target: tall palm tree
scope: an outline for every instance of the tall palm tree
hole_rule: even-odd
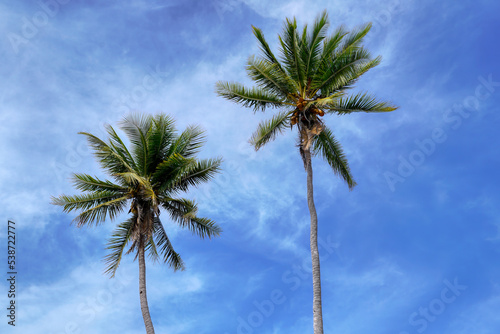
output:
[[[109,241],[107,249],[111,252],[105,257],[107,264],[106,272],[113,278],[119,265],[126,247],[130,246],[125,254],[134,252],[139,264],[139,289],[141,309],[147,333],[153,334],[154,330],[147,301],[146,286],[145,251],[154,261],[161,260],[176,270],[184,270],[184,265],[182,259],[172,246],[160,217],[162,209],[168,213],[171,220],[201,237],[209,237],[218,236],[221,230],[211,219],[197,217],[197,206],[194,201],[178,197],[179,193],[187,191],[189,187],[208,181],[220,170],[221,158],[197,160],[196,156],[204,142],[203,132],[197,127],[190,126],[179,135],[174,126],[174,120],[167,115],[161,114],[154,117],[147,115],[132,115],[125,118],[120,125],[130,141],[130,149],[109,124],[106,128],[110,140],[104,141],[89,133],[82,132],[86,137],[97,159],[104,170],[114,181],[104,180],[85,174],[73,174],[73,185],[84,194],[71,196],[62,195],[53,199],[53,204],[63,206],[65,212],[81,211],[75,219],[77,227],[99,225],[108,218],[113,220],[128,207],[131,216],[117,226]]]
[[[355,185],[346,157],[339,143],[321,118],[326,114],[344,115],[354,112],[387,112],[397,109],[393,104],[379,101],[367,93],[359,93],[348,95],[348,91],[363,74],[380,63],[380,56],[372,59],[369,52],[362,46],[363,39],[370,29],[372,24],[367,24],[351,32],[346,31],[342,26],[338,28],[328,37],[327,32],[330,23],[325,10],[315,21],[311,31],[306,24],[301,33],[297,27],[296,19],[286,19],[282,34],[278,36],[280,44],[280,55],[278,59],[271,50],[260,29],[253,27],[253,32],[259,44],[262,53],[260,57],[250,56],[246,68],[248,76],[255,82],[256,87],[248,88],[238,83],[220,82],[216,83],[216,90],[219,95],[229,100],[254,109],[264,111],[269,108],[279,109],[270,120],[261,122],[249,142],[258,150],[288,128],[296,127],[298,134],[298,146],[307,176],[307,200],[311,218],[310,233],[313,285],[313,325],[315,334],[323,334],[320,270],[320,265],[317,240],[318,222],[313,196],[313,177],[311,156],[320,155],[347,184],[351,190]]]

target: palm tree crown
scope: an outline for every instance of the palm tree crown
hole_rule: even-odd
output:
[[[204,141],[203,133],[199,128],[191,126],[178,135],[171,117],[161,114],[154,117],[150,116],[131,115],[123,119],[121,126],[131,143],[130,150],[111,126],[105,127],[110,139],[106,142],[89,133],[82,132],[86,137],[104,171],[112,177],[113,181],[100,179],[86,174],[73,174],[73,185],[84,194],[71,196],[62,195],[53,199],[53,204],[63,206],[65,212],[81,211],[75,219],[77,226],[102,224],[106,218],[114,219],[127,208],[131,214],[130,218],[119,224],[109,240],[108,248],[110,252],[106,257],[107,266],[106,272],[114,277],[125,249],[129,245],[128,253],[144,249],[154,261],[160,259],[176,270],[183,269],[184,265],[180,256],[174,250],[160,219],[161,209],[169,214],[170,219],[201,237],[210,237],[219,235],[221,229],[210,219],[197,217],[197,206],[194,201],[177,197],[179,193],[210,179],[220,170],[221,158],[199,160],[195,158]]]
[[[342,26],[338,28],[328,37],[327,33],[329,22],[326,10],[315,21],[311,31],[305,26],[301,34],[298,29],[296,20],[286,20],[282,33],[279,37],[280,47],[280,59],[273,54],[260,29],[253,27],[253,32],[258,41],[262,53],[260,57],[250,56],[246,68],[248,76],[255,82],[256,87],[248,88],[238,83],[226,82],[218,82],[216,86],[217,93],[224,98],[251,108],[264,111],[268,108],[280,109],[270,120],[260,123],[250,141],[257,150],[280,134],[288,127],[298,126],[300,151],[312,149],[313,153],[322,155],[337,174],[345,180],[351,189],[355,184],[345,156],[339,143],[321,119],[326,114],[347,114],[353,112],[385,112],[395,110],[395,106],[389,103],[378,101],[368,93],[347,94],[348,89],[352,87],[363,74],[380,63],[381,57],[371,58],[370,54],[361,44],[365,35],[369,32],[372,24],[367,24],[351,32],[346,31]]]

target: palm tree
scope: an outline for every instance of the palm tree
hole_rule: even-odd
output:
[[[104,180],[85,174],[73,174],[73,185],[84,194],[71,196],[62,195],[53,199],[53,204],[63,206],[65,212],[80,211],[79,215],[74,219],[78,227],[102,224],[109,217],[112,221],[128,207],[131,216],[117,226],[109,241],[107,248],[110,252],[105,258],[107,264],[106,273],[113,277],[119,265],[126,247],[130,246],[125,254],[134,252],[139,264],[139,289],[141,309],[147,333],[153,334],[154,330],[147,301],[146,284],[145,251],[153,261],[161,260],[175,270],[184,270],[183,261],[172,245],[160,218],[161,208],[168,213],[171,220],[201,237],[209,237],[218,236],[221,230],[211,219],[197,217],[197,206],[194,201],[178,197],[179,193],[187,191],[189,187],[208,181],[220,170],[221,158],[196,160],[196,155],[204,142],[203,132],[197,127],[190,126],[179,135],[174,126],[174,119],[162,114],[156,116],[132,115],[125,118],[120,125],[130,141],[130,150],[111,126],[105,127],[110,139],[106,142],[89,133],[83,132],[102,168],[114,181]]]
[[[256,111],[275,107],[278,111],[271,119],[260,123],[250,142],[257,150],[274,139],[288,127],[296,127],[298,134],[298,146],[307,176],[307,200],[311,218],[310,233],[313,285],[313,324],[315,334],[323,334],[319,252],[317,242],[318,222],[313,196],[313,177],[311,156],[320,155],[332,168],[334,173],[340,176],[351,190],[356,184],[351,174],[348,162],[340,144],[322,120],[324,114],[333,114],[342,115],[354,112],[386,112],[395,110],[396,106],[386,102],[381,102],[367,93],[360,93],[348,95],[348,91],[363,74],[380,63],[380,56],[372,59],[369,52],[362,46],[363,37],[370,31],[371,23],[349,32],[342,25],[327,37],[329,22],[327,12],[325,11],[315,19],[311,32],[306,25],[300,33],[295,19],[286,19],[283,32],[279,37],[281,58],[277,58],[271,50],[260,29],[252,27],[262,53],[260,57],[250,56],[246,68],[248,76],[255,82],[256,87],[248,88],[238,83],[226,82],[217,82],[216,89],[218,95]]]

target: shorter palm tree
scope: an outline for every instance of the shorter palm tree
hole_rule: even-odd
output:
[[[161,209],[168,213],[171,220],[188,229],[202,238],[218,236],[221,230],[211,219],[197,217],[197,206],[194,201],[178,197],[179,193],[187,191],[190,186],[195,186],[208,181],[220,170],[221,158],[197,160],[196,156],[204,142],[203,132],[197,127],[190,126],[179,135],[174,126],[174,120],[165,114],[161,114],[154,117],[149,115],[132,115],[123,119],[121,126],[131,144],[129,149],[111,126],[105,127],[110,139],[106,142],[89,133],[82,132],[86,137],[97,159],[104,170],[114,181],[104,180],[85,174],[73,174],[73,185],[84,194],[71,196],[62,195],[53,199],[53,204],[62,206],[65,212],[81,211],[75,219],[77,227],[99,225],[108,218],[113,220],[127,208],[131,216],[117,226],[109,241],[107,249],[111,252],[105,257],[107,264],[106,273],[113,277],[121,261],[124,251],[128,247],[126,254],[134,252],[139,263],[139,288],[141,309],[147,334],[155,334],[147,303],[146,286],[145,251],[154,261],[161,260],[175,270],[184,270],[184,265],[182,259],[172,246],[160,217]]]

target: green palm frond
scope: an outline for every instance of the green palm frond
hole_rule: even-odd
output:
[[[197,161],[186,168],[182,175],[172,182],[171,186],[165,190],[176,191],[187,191],[190,186],[198,186],[202,183],[208,182],[215,177],[215,175],[221,171],[222,158],[221,157],[217,158],[209,159],[204,159]]]
[[[115,151],[112,147],[97,137],[89,133],[83,132],[78,133],[85,135],[90,146],[94,150],[94,154],[98,160],[102,168],[111,174],[132,171],[133,167],[129,163],[120,153]]]
[[[68,196],[64,195],[52,198],[52,204],[62,206],[64,212],[70,212],[74,210],[78,210],[82,211],[74,220],[77,224],[77,226],[97,224],[104,222],[108,215],[110,219],[114,219],[118,214],[122,212],[129,197],[115,191],[93,191],[93,192],[80,195]]]
[[[271,92],[282,99],[286,99],[290,90],[294,90],[294,83],[286,74],[282,72],[277,64],[269,62],[268,60],[256,58],[255,56],[251,56],[248,61],[246,69],[249,76],[260,88]]]
[[[120,128],[126,133],[132,145],[132,151],[137,167],[137,172],[142,175],[147,175],[148,159],[149,155],[148,148],[148,141],[151,130],[153,126],[153,117],[149,115],[137,114],[131,114],[123,119],[123,120],[120,124]]]
[[[293,111],[283,111],[274,115],[270,120],[261,122],[249,141],[257,151],[263,146],[270,141],[274,140],[276,136],[284,130],[289,124],[289,118]]]
[[[154,234],[154,230],[151,236],[147,241],[145,247],[145,252],[148,253],[149,259],[154,262],[157,262],[159,259],[159,254],[155,242],[153,234]]]
[[[346,52],[351,51],[351,50],[360,46],[364,38],[368,33],[371,29],[372,25],[370,22],[366,24],[362,25],[357,28],[353,30],[343,39],[343,43],[340,47],[341,52],[340,52],[339,56]]]
[[[194,201],[182,198],[178,199],[169,197],[160,197],[160,203],[167,211],[171,216],[171,218],[175,220],[179,219],[183,219],[185,215],[188,216],[195,216],[197,212],[197,207]]]
[[[264,37],[264,35],[260,29],[254,26],[252,26],[252,30],[259,43],[259,46],[264,58],[273,64],[275,64],[278,68],[283,74],[287,74],[286,73],[282,66],[273,53]]]
[[[191,158],[187,159],[180,154],[176,153],[175,154],[168,156],[168,158],[158,165],[155,172],[152,176],[152,182],[158,190],[160,192],[170,189],[173,185],[177,183],[182,175],[192,166],[197,162]]]
[[[301,36],[297,35],[299,41],[298,46],[299,46],[298,51],[298,55],[300,58],[301,63],[303,64],[303,68],[304,72],[303,71],[304,78],[308,79],[307,72],[307,68],[308,60],[310,52],[309,47],[309,43],[308,38],[309,40],[310,36],[308,36],[308,26],[306,23],[303,28]],[[304,87],[306,87],[306,83],[304,81]],[[298,30],[297,33],[298,35]]]
[[[217,236],[219,236],[222,230],[213,220],[206,218],[197,217],[193,217],[193,218],[185,220],[185,225],[192,233],[197,235],[202,238],[206,237],[211,238]]]
[[[310,36],[307,36],[306,41],[303,45],[303,50],[308,50],[305,52],[303,57],[305,66],[305,72],[306,78],[311,78],[317,67],[320,61],[320,57],[322,49],[322,43],[326,36],[327,30],[329,26],[328,14],[327,15],[326,9],[321,15],[317,17],[314,23],[312,32]],[[306,28],[304,28],[304,38],[306,35]]]
[[[379,65],[381,61],[381,57],[376,57],[375,59],[371,60],[362,59],[353,61],[350,65],[343,67],[336,75],[332,77],[332,80],[326,82],[324,86],[322,87],[322,91],[328,91],[328,92],[340,90],[344,90],[352,87],[361,76],[369,70]]]
[[[315,89],[320,89],[325,95],[343,88],[369,69],[379,64],[380,58],[373,60],[370,59],[370,54],[364,48],[359,48],[355,50],[344,51],[341,55],[333,55],[329,67],[324,70],[320,82],[315,82],[314,85]]]
[[[300,55],[300,48],[301,50],[300,39],[297,30],[297,23],[295,19],[291,20],[287,19],[284,26],[282,35],[278,36],[281,46],[282,60],[289,75],[297,84],[298,91],[302,91],[302,88],[306,86],[304,78],[305,77],[304,68],[304,64]]]
[[[113,148],[113,151],[117,153],[132,169],[136,169],[136,165],[134,160],[126,145],[118,135],[115,130],[111,125],[106,125],[105,128],[109,136],[110,140],[110,144],[109,146]]]
[[[313,153],[321,155],[327,162],[331,166],[334,173],[342,177],[351,190],[356,184],[351,174],[347,159],[339,142],[335,138],[330,130],[325,127],[321,133],[314,138],[313,145]]]
[[[192,233],[196,234],[202,238],[206,237],[210,238],[219,235],[222,230],[218,227],[214,221],[206,218],[201,218],[196,216],[198,210],[194,201],[183,199],[167,199],[162,202],[162,206],[169,212],[172,219],[184,228],[188,228]]]
[[[263,111],[268,107],[279,108],[286,105],[279,96],[274,93],[255,87],[249,89],[242,85],[237,83],[223,82],[219,81],[216,85],[216,90],[217,94],[228,100],[241,104],[246,107],[252,108],[256,111],[259,110]]]
[[[118,193],[126,193],[127,189],[121,186],[115,184],[108,180],[103,181],[95,177],[93,177],[87,174],[75,173],[73,176],[73,184],[75,188],[81,191],[88,192],[94,192],[110,191]]]
[[[335,51],[341,43],[343,38],[349,33],[346,31],[344,26],[338,26],[335,31],[330,37],[325,37],[322,44],[321,53],[314,72],[311,76],[312,83],[311,87],[316,90],[320,89],[324,74],[330,67],[332,62]]]
[[[359,93],[346,98],[342,98],[333,102],[333,103],[323,107],[330,110],[328,111],[338,114],[347,114],[353,112],[387,112],[392,111],[397,109],[398,107],[388,102],[380,102],[374,97],[366,93]]]
[[[190,158],[195,156],[199,151],[205,142],[205,138],[204,131],[200,127],[196,126],[188,126],[172,143],[170,147],[168,152],[168,156],[175,154],[179,154],[186,158]]]
[[[155,116],[153,120],[152,119],[153,125],[147,142],[148,148],[148,153],[147,175],[151,175],[157,167],[168,155],[168,150],[174,140],[176,132],[174,126],[175,123],[173,118],[164,114],[160,114]]]
[[[164,263],[166,263],[176,271],[179,270],[184,270],[185,268],[184,264],[179,254],[175,252],[166,232],[159,218],[156,217],[154,223],[154,236],[156,243],[158,256],[161,256]]]
[[[137,218],[138,217],[134,216],[124,221],[118,225],[108,241],[107,248],[110,252],[104,259],[107,266],[104,272],[113,278],[120,264],[123,254],[123,252],[129,241],[132,233],[132,229]]]
[[[64,212],[68,213],[74,210],[88,210],[88,209],[110,201],[114,200],[123,196],[120,192],[112,191],[95,191],[90,193],[86,193],[81,195],[74,195],[72,196],[62,195],[58,197],[52,197],[52,204],[62,206]]]
[[[92,207],[80,213],[74,220],[77,224],[78,227],[85,225],[98,225],[106,220],[108,216],[110,220],[114,220],[116,216],[124,211],[129,196],[122,196],[107,201]]]

